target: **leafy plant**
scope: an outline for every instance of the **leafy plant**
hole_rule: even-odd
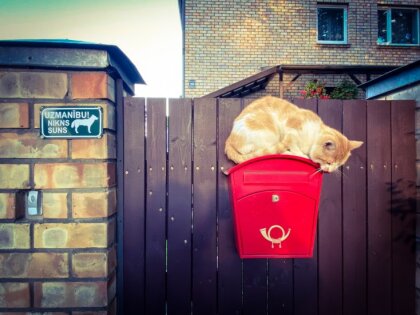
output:
[[[306,84],[304,89],[300,91],[300,93],[303,97],[304,98],[311,98],[328,99],[330,98],[326,91],[325,86],[326,85],[317,80],[313,80],[311,81],[310,81]]]
[[[352,82],[348,80],[343,80],[338,86],[334,88],[330,95],[332,99],[353,99],[357,98],[358,93],[358,89],[356,85]]]

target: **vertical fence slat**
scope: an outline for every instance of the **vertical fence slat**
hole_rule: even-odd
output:
[[[392,207],[391,211],[392,217],[392,262],[393,314],[415,314],[415,306],[414,302],[415,296],[415,221],[416,193],[416,171],[415,164],[416,158],[415,145],[415,105],[414,101],[392,101],[391,106],[392,153],[392,183],[391,188]]]
[[[216,212],[217,202],[216,195],[217,189],[216,180],[217,176],[216,145],[216,99],[196,99],[194,102],[194,162],[193,179],[194,187],[193,208],[194,210],[193,217],[193,310],[194,314],[215,314],[217,310],[217,254],[216,225],[217,221]]]
[[[267,287],[268,263],[267,259],[245,259],[243,262],[243,314],[250,315],[266,314],[267,310]],[[249,105],[253,100],[251,99],[244,99],[242,104],[244,108]]]
[[[325,174],[323,177],[323,185],[320,203],[318,229],[319,227],[318,252],[319,274],[319,314],[333,314],[338,315],[342,313],[342,205],[341,176],[338,172],[333,174]],[[318,112],[324,123],[331,127],[341,131],[342,127],[342,101],[336,101],[330,100],[328,101],[318,100]]]
[[[147,126],[146,149],[147,160],[146,173],[147,180],[146,197],[146,313],[151,314],[165,314],[166,290],[166,181],[166,99],[147,99]]]
[[[293,259],[268,259],[268,314],[272,315],[281,314],[287,315],[288,314],[293,314]]]
[[[243,262],[243,313],[246,315],[250,315],[254,314],[256,315],[263,314],[267,314],[267,259],[245,259]]]
[[[169,155],[168,172],[168,243],[167,273],[167,310],[168,314],[191,314],[191,233],[192,211],[191,207],[192,189],[191,183],[192,177],[192,135],[191,131],[192,123],[192,103],[190,99],[178,99],[176,100],[169,100],[169,130],[168,135],[169,139],[168,144]]]
[[[318,314],[318,247],[317,242],[318,236],[317,236],[315,242],[313,253],[313,257],[309,259],[294,259],[294,315],[303,315],[310,314],[314,315]],[[316,113],[317,111],[317,103],[316,99],[296,99],[292,102],[302,108],[310,110]],[[317,235],[319,234],[319,226],[317,226]]]
[[[123,245],[119,244],[119,246],[123,246],[124,282],[124,313],[131,314],[144,311],[144,297],[145,291],[144,282],[144,270],[145,272],[144,257],[145,243],[144,241],[145,229],[144,221],[145,217],[144,200],[144,187],[145,189],[144,176],[145,172],[144,167],[145,156],[144,151],[144,112],[145,100],[138,98],[124,98],[124,175],[118,174],[120,176],[124,176],[124,219],[123,217],[124,238]]]
[[[306,314],[317,311],[317,282],[316,259],[284,259],[268,260],[268,314]],[[315,99],[308,100],[300,99],[296,99],[291,102],[299,107],[316,112],[317,104]],[[316,247],[314,250],[314,257],[316,257]],[[297,288],[294,287],[296,284]]]
[[[294,268],[296,260],[290,259],[268,259],[268,266],[268,315],[283,314],[294,314]],[[316,103],[311,103],[306,100],[299,100],[302,102],[296,101],[291,101],[295,104],[302,108],[311,107],[312,104],[315,104],[315,112],[316,110]],[[308,279],[305,279],[303,283],[307,283]],[[305,299],[309,298],[305,295]],[[304,314],[308,314],[307,310]],[[316,280],[315,282],[315,289],[316,287]],[[315,273],[316,275],[316,268]]]
[[[238,99],[220,99],[218,114],[219,118],[218,123],[219,126],[218,131],[218,157],[219,161],[218,180],[218,253],[219,258],[218,281],[218,290],[219,314],[224,315],[241,314],[242,304],[242,262],[238,254],[235,243],[233,228],[233,215],[229,195],[227,177],[220,169],[226,170],[235,164],[228,160],[224,152],[224,146],[226,139],[230,133],[234,118],[241,112],[241,101]]]
[[[356,140],[364,142],[363,146],[353,151],[351,156],[343,168],[343,276],[343,314],[348,315],[358,314],[362,315],[367,313],[366,286],[367,266],[366,245],[367,237],[366,224],[366,149],[366,101],[343,101],[343,133],[351,140]]]
[[[390,106],[389,102],[377,101],[369,101],[367,105],[367,150],[368,168],[367,172],[368,194],[368,301],[368,314],[379,314],[384,315],[391,314],[391,303],[392,299],[391,292],[391,217],[389,209],[391,204],[389,188],[389,184],[391,180],[391,151]]]

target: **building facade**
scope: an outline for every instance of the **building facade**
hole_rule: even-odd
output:
[[[419,0],[389,1],[348,0],[327,2],[300,0],[294,1],[274,0],[179,0],[183,25],[184,39],[184,96],[189,97],[198,97],[206,95],[276,65],[327,65],[400,66],[414,61],[420,58],[419,34]],[[344,79],[349,78],[346,74],[312,74],[308,73],[301,76],[293,82],[294,74],[286,74],[283,79],[286,86],[285,97],[296,97],[308,81],[318,79],[328,87],[334,87]],[[278,95],[278,80],[271,80],[262,93]],[[363,75],[356,75],[361,84],[373,77]]]

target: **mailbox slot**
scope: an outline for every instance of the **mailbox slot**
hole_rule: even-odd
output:
[[[274,185],[278,185],[283,183],[290,184],[304,183],[308,183],[309,177],[306,172],[292,171],[289,172],[285,171],[245,171],[244,174],[244,181],[243,179],[244,184],[253,184]]]

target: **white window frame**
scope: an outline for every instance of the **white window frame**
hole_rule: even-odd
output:
[[[416,7],[382,7],[378,6],[378,8],[377,12],[382,11],[387,11],[386,21],[387,35],[387,41],[383,42],[378,42],[378,31],[377,34],[377,45],[384,46],[415,46],[415,47],[420,45],[420,28],[419,30],[420,22],[420,15],[419,13],[420,9]],[[392,14],[391,12],[393,9],[412,10],[417,12],[417,44],[396,43],[392,43]],[[377,19],[379,23],[379,14],[377,14]]]
[[[339,45],[348,44],[348,6],[343,4],[343,5],[317,4],[316,18],[316,28],[317,30],[316,35],[317,43],[322,44],[333,44]],[[320,40],[319,39],[319,32],[318,28],[319,24],[318,17],[318,9],[322,9],[323,8],[331,8],[342,9],[343,11],[343,31],[344,35],[342,41]]]

